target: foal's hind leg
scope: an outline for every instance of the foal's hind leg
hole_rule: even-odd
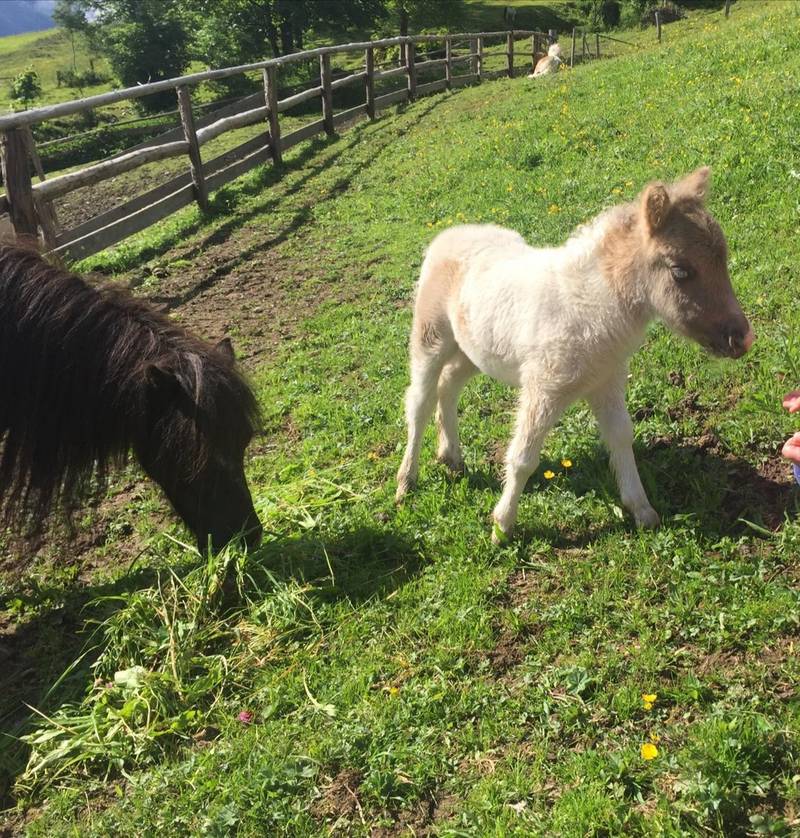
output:
[[[405,495],[416,483],[419,466],[419,455],[421,443],[425,428],[433,413],[436,403],[438,381],[443,368],[455,349],[454,341],[450,338],[446,343],[438,339],[429,342],[412,335],[411,366],[411,383],[406,393],[406,417],[408,428],[407,448],[397,475],[397,487],[395,499],[397,503],[401,502]]]
[[[437,412],[438,440],[437,460],[446,465],[452,471],[457,473],[463,471],[464,465],[459,441],[457,407],[461,392],[468,381],[478,370],[461,350],[447,363],[441,373],[438,383],[438,408]]]

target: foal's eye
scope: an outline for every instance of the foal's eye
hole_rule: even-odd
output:
[[[689,269],[682,266],[676,265],[672,265],[670,268],[672,276],[676,281],[680,282],[684,281],[688,279],[690,274]]]

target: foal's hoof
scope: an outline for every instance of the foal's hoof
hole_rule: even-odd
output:
[[[660,517],[656,511],[651,507],[648,506],[637,510],[634,513],[635,522],[638,527],[648,529],[655,529],[659,527],[660,523]]]
[[[506,533],[495,519],[492,523],[492,527],[491,540],[494,545],[500,547],[505,546],[510,542],[511,536],[511,532]]]
[[[407,480],[399,480],[395,496],[395,504],[398,505],[402,504],[407,493],[414,487],[414,482]]]
[[[460,456],[453,456],[445,453],[437,454],[437,462],[438,462],[446,466],[451,473],[455,475],[463,475],[465,471],[465,464],[463,458]]]

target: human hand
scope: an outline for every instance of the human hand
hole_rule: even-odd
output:
[[[800,465],[800,432],[796,432],[792,437],[785,442],[782,449],[782,456],[799,465]]]
[[[782,404],[785,409],[792,413],[800,411],[800,389],[789,393],[784,396]]]

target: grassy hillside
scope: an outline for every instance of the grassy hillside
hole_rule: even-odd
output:
[[[82,89],[64,87],[58,87],[56,74],[58,70],[66,71],[72,68],[73,59],[71,42],[66,32],[56,29],[34,32],[0,38],[0,97],[5,109],[10,109],[12,101],[9,95],[10,84],[14,77],[27,68],[33,67],[39,75],[42,88],[42,95],[35,105],[45,105],[104,92],[112,88],[111,82]],[[77,37],[75,41],[76,66],[79,72],[85,72],[89,67],[90,58],[94,58],[97,72],[110,77],[110,71],[107,62],[102,58],[89,55],[83,38]]]
[[[793,835],[800,829],[800,663],[800,528],[796,520],[797,490],[777,452],[795,424],[780,411],[780,396],[800,383],[795,274],[800,255],[797,237],[799,11],[795,3],[755,2],[666,28],[663,46],[563,73],[546,81],[504,80],[423,100],[392,115],[292,150],[280,181],[268,168],[217,194],[210,220],[192,210],[84,264],[133,284],[207,337],[230,333],[255,382],[266,421],[252,448],[248,473],[267,536],[259,552],[204,560],[178,543],[186,538],[133,469],[120,477],[99,521],[88,516],[81,531],[93,545],[79,564],[73,547],[54,540],[21,575],[10,551],[2,571],[2,631],[10,646],[2,726],[28,738],[3,747],[2,763],[18,803],[9,823],[34,835],[448,835]],[[502,447],[508,438],[515,393],[482,377],[470,383],[461,405],[467,476],[453,480],[433,461],[433,431],[427,435],[419,488],[400,510],[391,501],[404,434],[401,409],[412,290],[423,249],[438,229],[463,221],[495,221],[516,228],[533,243],[556,243],[608,205],[633,198],[648,180],[673,178],[704,163],[715,170],[711,206],[729,237],[733,283],[759,337],[750,355],[737,363],[716,361],[655,325],[632,363],[628,401],[635,418],[640,471],[664,526],[655,533],[637,532],[623,511],[588,409],[576,405],[547,440],[541,464],[520,504],[518,538],[502,550],[490,544],[488,517],[498,496]],[[237,593],[220,591],[226,567],[238,581]],[[47,716],[21,715],[22,700]],[[60,681],[84,642],[88,650]]]

